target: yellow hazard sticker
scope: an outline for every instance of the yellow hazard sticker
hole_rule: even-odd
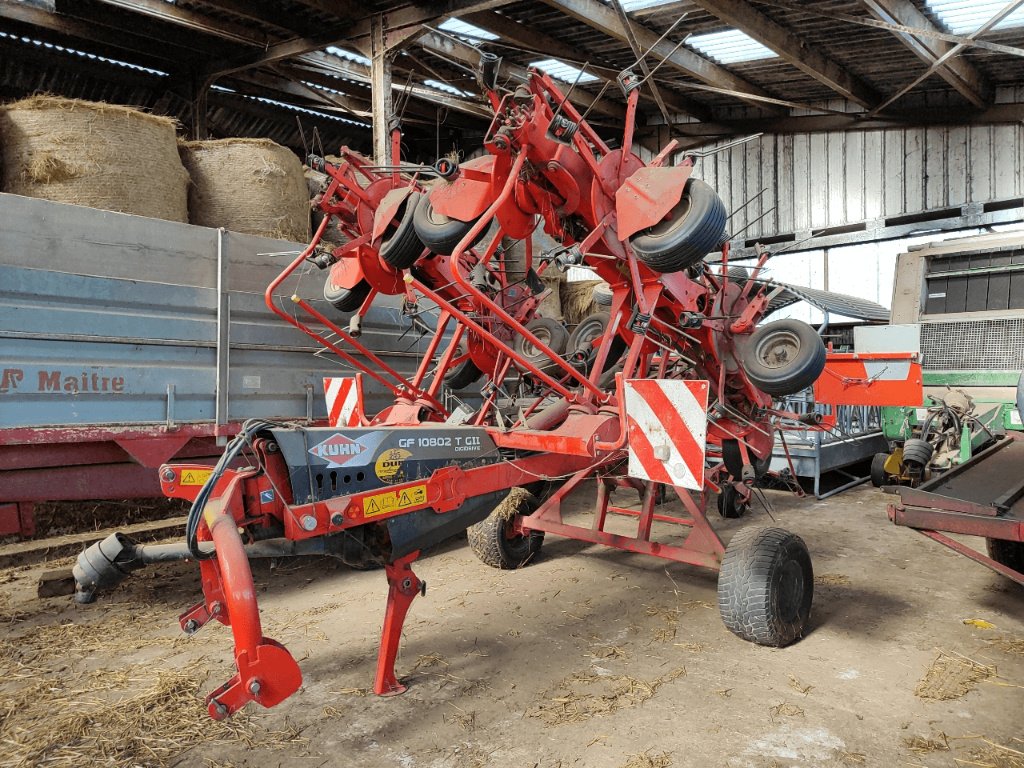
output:
[[[204,485],[212,473],[212,469],[194,469],[182,471],[180,485],[185,486],[200,486]]]
[[[370,496],[363,499],[363,511],[364,517],[373,517],[424,504],[427,499],[427,486],[425,484],[394,491],[388,491]]]

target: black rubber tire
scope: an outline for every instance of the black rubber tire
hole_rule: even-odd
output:
[[[798,536],[782,528],[744,529],[736,535],[726,549],[718,581],[718,599],[721,618],[728,629],[741,638],[763,646],[781,647],[789,644],[802,636],[809,620],[813,595],[813,567],[804,541]]]
[[[610,307],[613,299],[613,294],[609,285],[596,285],[592,291],[592,298],[595,305],[602,307]]]
[[[889,454],[883,453],[877,453],[872,457],[870,472],[870,479],[873,486],[879,488],[890,484],[888,480],[884,466],[889,457]]]
[[[500,504],[489,516],[482,521],[471,526],[467,530],[468,542],[472,551],[485,565],[504,570],[511,570],[523,567],[537,555],[543,543],[544,535],[543,531],[532,531],[528,535],[509,537],[508,528],[511,519],[503,515],[499,516]],[[529,515],[538,508],[540,503],[537,497],[531,493],[522,497],[517,514]]]
[[[469,386],[478,380],[482,376],[482,372],[471,359],[467,358],[466,360],[452,368],[443,376],[443,383],[452,390],[460,390]],[[459,350],[460,355],[466,352],[460,341]]]
[[[573,355],[577,353],[582,353],[586,354],[594,351],[593,342],[604,334],[610,322],[610,314],[606,312],[596,312],[582,319],[570,335],[567,343],[566,350],[568,354]]]
[[[383,240],[379,251],[381,259],[389,265],[397,269],[406,269],[412,266],[423,252],[423,244],[417,234],[414,222],[416,210],[423,205],[425,197],[422,193],[412,192],[400,207],[397,216],[400,222],[394,232]]]
[[[351,289],[335,287],[331,282],[329,274],[324,286],[324,298],[337,310],[343,312],[352,312],[359,309],[371,291],[371,287],[368,281],[362,280]]]
[[[629,241],[638,259],[656,272],[667,273],[680,271],[699,261],[716,247],[723,235],[727,218],[724,204],[713,188],[704,182],[691,178],[686,184],[680,201],[665,219],[633,236]]]
[[[727,483],[722,485],[717,501],[717,506],[720,516],[724,518],[735,519],[741,518],[749,509],[749,502],[742,501],[739,494],[733,485]]]
[[[932,445],[926,441],[918,438],[912,438],[905,441],[903,448],[903,463],[906,465],[923,468],[927,466],[931,459],[934,452]]]
[[[448,217],[435,211],[431,204],[428,196],[415,209],[413,219],[415,232],[421,243],[435,253],[442,255],[450,255],[457,245],[476,223],[476,219],[470,222],[465,222]],[[475,245],[487,233],[485,227],[471,245]]]
[[[754,385],[767,394],[778,396],[794,394],[808,388],[821,374],[826,364],[826,349],[821,339],[811,326],[799,320],[786,319],[770,323],[756,329],[740,355],[740,362],[747,376]]]
[[[750,274],[746,268],[737,266],[728,268],[727,275],[729,283],[742,286],[746,283],[750,276]]]
[[[1024,542],[1019,542],[987,538],[986,543],[989,557],[999,563],[1024,574]]]
[[[525,326],[530,331],[549,347],[554,354],[562,356],[566,351],[570,335],[561,322],[548,318],[536,318]],[[548,372],[561,370],[546,352],[539,350],[523,336],[516,336],[513,345],[514,350],[542,371]]]

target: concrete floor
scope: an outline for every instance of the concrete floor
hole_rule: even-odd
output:
[[[49,748],[22,765],[38,764],[67,740],[45,721],[2,716],[24,687],[39,679],[63,682],[58,705],[88,712],[153,685],[161,674],[195,674],[172,697],[165,720],[185,720],[153,753],[144,745],[132,752],[135,762],[189,766],[348,766],[422,768],[501,766],[520,768],[658,766],[899,766],[1018,765],[982,754],[1002,755],[979,737],[1024,753],[1024,589],[912,532],[892,526],[884,515],[887,495],[864,486],[822,502],[769,491],[775,523],[803,535],[813,556],[817,584],[810,632],[786,650],[746,644],[726,631],[717,616],[715,573],[550,537],[537,561],[517,572],[496,572],[479,563],[460,539],[421,559],[416,569],[430,590],[411,610],[397,672],[412,686],[401,698],[381,699],[369,695],[386,589],[383,572],[356,572],[320,559],[255,570],[268,634],[285,643],[300,662],[306,683],[298,693],[275,709],[242,715],[231,730],[206,722],[197,699],[232,674],[230,631],[213,624],[189,641],[177,638],[175,616],[199,597],[197,573],[185,565],[147,571],[92,606],[76,607],[63,600],[38,601],[31,595],[39,567],[1,575],[0,674],[0,739],[49,738]],[[987,667],[976,679],[940,702],[914,694],[940,651]],[[124,669],[136,682],[94,693],[66,682]],[[773,524],[760,508],[739,521],[712,521],[726,542],[741,526]],[[0,759],[0,766],[16,765],[24,750]],[[993,629],[963,623],[983,618]]]

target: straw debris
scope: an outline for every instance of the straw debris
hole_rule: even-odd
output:
[[[916,736],[904,739],[904,744],[909,751],[919,755],[924,755],[936,752],[946,752],[950,750],[948,738],[945,733],[941,732],[935,737],[928,737]]]
[[[994,666],[981,664],[960,654],[941,651],[917,685],[914,692],[915,696],[926,700],[944,701],[959,698],[974,689],[977,683],[993,677],[997,672]]]
[[[527,710],[527,716],[537,718],[549,725],[584,722],[596,716],[605,715],[627,708],[637,706],[655,696],[661,686],[686,674],[685,668],[680,667],[656,679],[648,681],[625,675],[613,675],[603,676],[587,672],[579,672],[569,676],[542,695],[546,700]]]
[[[196,670],[150,670],[142,666],[123,670],[96,670],[71,685],[69,676],[55,674],[14,692],[0,691],[0,738],[5,744],[5,756],[0,765],[13,768],[42,765],[61,768],[95,764],[118,767],[165,766],[195,744],[242,742],[246,747],[292,748],[304,744],[296,730],[262,731],[245,714],[221,723],[210,721],[198,693],[207,676]]]
[[[652,750],[649,749],[644,752],[630,756],[621,768],[667,768],[672,765],[671,753],[667,752],[652,754]]]
[[[1024,639],[1017,638],[1001,637],[985,639],[987,644],[1007,654],[1024,656]]]

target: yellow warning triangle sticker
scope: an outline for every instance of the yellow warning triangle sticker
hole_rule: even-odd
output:
[[[366,513],[373,514],[379,513],[380,509],[377,503],[374,499],[370,499],[365,509]]]

